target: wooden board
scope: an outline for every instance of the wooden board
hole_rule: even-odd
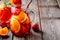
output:
[[[57,2],[60,8],[60,0],[57,0]]]
[[[39,8],[40,16],[41,25],[43,33],[43,40],[60,40],[60,7],[59,9],[58,5],[56,1],[58,0],[38,0],[39,4]]]
[[[58,0],[38,0],[39,6],[57,6],[57,2],[56,1]]]
[[[43,34],[43,39],[46,40],[60,40],[60,19],[43,19],[42,18],[41,23]]]
[[[39,11],[40,9],[40,17],[43,18],[59,18],[60,16],[60,9],[56,7],[40,7]]]
[[[57,0],[38,0],[38,4],[39,4],[40,18],[59,18],[60,17],[60,8],[58,7]],[[45,4],[47,4],[45,5]],[[51,5],[51,4],[53,4]],[[55,4],[56,4],[56,5]],[[42,6],[43,5],[43,6]],[[47,5],[47,6],[46,5]]]
[[[8,2],[9,2],[9,0],[3,0],[1,1]]]

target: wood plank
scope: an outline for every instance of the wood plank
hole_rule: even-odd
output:
[[[2,37],[0,37],[0,40],[2,40]]]
[[[42,18],[41,23],[43,34],[43,40],[60,40],[60,19],[58,20],[57,18],[56,20],[52,19],[43,19]]]
[[[25,40],[25,38],[23,37],[19,38],[21,37],[17,37],[15,36],[14,35],[13,40]]]
[[[38,10],[40,10],[40,17],[43,18],[60,18],[60,9],[56,7],[42,7]]]
[[[56,1],[57,0],[38,0],[39,6],[57,6],[58,5]]]
[[[57,0],[57,2],[60,8],[60,0]]]
[[[41,36],[40,35],[42,34],[38,33],[33,32],[36,34],[32,34],[32,33],[26,37],[26,40],[42,40]]]

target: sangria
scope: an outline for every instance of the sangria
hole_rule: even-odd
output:
[[[15,34],[16,36],[19,36],[22,37],[22,36],[25,36],[28,35],[30,33],[30,28],[31,28],[31,21],[30,21],[30,18],[29,15],[27,11],[23,9],[21,5],[22,5],[22,2],[21,2],[22,0],[18,0],[16,1],[16,0],[10,0],[9,3],[5,3],[4,1],[2,4],[0,4],[0,6],[2,6],[2,7],[0,7],[0,19],[1,21],[0,21],[0,25],[2,27],[2,29],[0,29],[0,34],[1,36],[4,36],[8,34],[8,30],[9,30],[8,28],[10,28],[14,35]],[[32,28],[33,30],[39,31],[39,27],[38,24],[33,25]],[[27,9],[29,7],[30,3],[33,1],[31,0],[30,3],[28,4]],[[10,5],[13,5],[13,6]],[[14,7],[13,6],[14,6]]]

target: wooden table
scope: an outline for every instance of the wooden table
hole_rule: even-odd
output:
[[[38,33],[34,32],[30,33],[31,34],[26,37],[27,38],[21,37],[23,38],[17,37],[14,35],[13,34],[10,30],[8,35],[10,36],[8,37],[4,37],[0,38],[0,39],[5,40],[13,40],[11,39],[16,40],[60,40],[60,10],[59,6],[57,2],[57,0],[33,0],[30,6],[29,5],[29,10],[28,10],[32,23],[38,23],[40,25],[38,26],[42,26],[40,28],[42,28],[43,35],[42,33]],[[22,0],[23,4],[23,8],[25,9],[27,4],[28,4],[29,0]],[[41,30],[42,29],[40,29],[40,30]]]
[[[41,25],[43,33],[43,40],[60,40],[60,10],[59,6],[57,2],[57,0],[38,0],[38,4],[39,4],[38,8],[39,8],[40,17]]]

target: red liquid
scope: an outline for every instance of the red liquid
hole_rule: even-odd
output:
[[[23,11],[27,14],[28,18],[29,19],[27,19],[22,23],[20,23],[21,27],[20,31],[17,33],[12,32],[17,36],[21,36],[20,37],[28,35],[30,32],[31,25],[30,18],[27,12]],[[16,10],[14,15],[19,15],[18,12],[19,14],[19,9],[16,13]],[[29,23],[26,23],[27,20]],[[20,13],[22,10],[21,8]]]
[[[21,0],[13,0],[13,3],[16,5],[21,5]]]

